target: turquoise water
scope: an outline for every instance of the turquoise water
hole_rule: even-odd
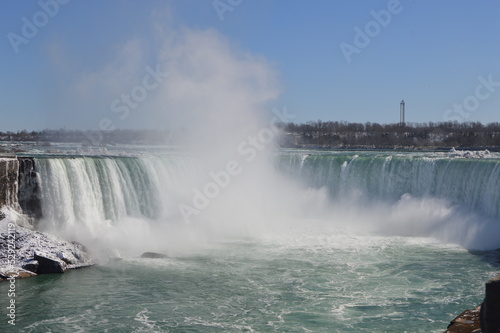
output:
[[[1,332],[362,332],[443,332],[451,319],[465,309],[474,307],[481,302],[484,281],[498,269],[493,253],[483,252],[473,254],[455,245],[444,245],[427,238],[323,235],[293,235],[258,241],[242,240],[210,246],[196,254],[168,259],[139,259],[129,258],[106,265],[72,271],[62,275],[48,275],[17,281],[17,323],[13,331],[6,323],[6,316],[0,323]],[[0,294],[6,295],[8,286],[3,282],[0,286]]]
[[[242,156],[233,157],[242,165],[242,173],[225,179],[202,207],[194,205],[196,196],[207,188],[217,186],[213,176],[224,171],[227,162],[211,164],[179,152],[92,156],[39,156],[37,163],[41,184],[44,219],[39,222],[39,228],[83,243],[93,251],[101,265],[57,275],[43,276],[18,281],[16,290],[17,326],[7,325],[7,315],[0,322],[0,332],[397,332],[443,332],[451,320],[464,310],[475,307],[482,301],[484,282],[499,270],[498,257],[494,252],[471,252],[466,249],[494,249],[500,247],[500,159],[497,155],[486,159],[458,159],[439,153],[349,152],[316,152],[294,150],[263,157],[261,161],[245,162]],[[170,259],[158,260],[137,258],[146,250],[169,253]],[[187,222],[178,207],[192,203],[198,211]],[[120,252],[124,259],[107,264],[105,252],[111,249]],[[0,306],[6,315],[8,297],[2,296]],[[8,284],[0,282],[0,294],[7,296]]]

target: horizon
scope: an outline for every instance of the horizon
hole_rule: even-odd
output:
[[[130,131],[142,131],[163,132],[185,130],[189,130],[189,128],[180,127],[174,128],[118,128],[107,130],[102,130],[98,128],[89,129],[73,128],[68,128],[64,127],[62,128],[46,128],[34,130],[22,129],[0,131],[0,134],[5,134],[9,133],[18,134],[22,132],[32,133],[33,132],[40,133],[44,131],[73,131],[90,132],[94,131],[99,132]],[[500,124],[500,121],[485,123],[478,121],[468,121],[464,122],[452,121],[444,121],[440,122],[406,122],[402,127],[414,128],[427,126],[431,124],[435,127],[446,124],[460,125],[479,124],[484,127],[492,126],[496,126]],[[326,123],[337,123],[349,125],[353,124],[356,125],[364,125],[397,126],[401,127],[399,122],[388,123],[366,122],[351,122],[340,120],[332,120],[324,121],[319,119],[317,120],[310,120],[302,122],[294,122],[280,123],[284,125],[293,124],[299,126],[317,123],[317,122]]]
[[[0,28],[4,35],[0,53],[6,64],[0,94],[3,104],[0,132],[65,128],[79,130],[180,128],[192,123],[200,115],[175,101],[179,82],[177,74],[195,71],[174,57],[180,52],[185,55],[201,52],[200,59],[208,59],[214,67],[214,75],[224,81],[217,88],[222,92],[214,103],[227,106],[228,122],[237,121],[231,108],[234,91],[231,87],[236,84],[260,96],[258,110],[266,117],[273,109],[287,107],[297,124],[310,121],[389,124],[398,123],[400,100],[406,100],[406,123],[436,123],[449,121],[491,123],[498,122],[497,111],[500,104],[500,72],[496,60],[500,47],[492,42],[500,25],[495,16],[500,4],[492,0],[479,3],[468,3],[395,0],[360,3],[317,1],[313,5],[302,1],[230,1],[220,0],[205,2],[186,1],[108,2],[97,5],[67,0],[41,0],[29,2],[6,1],[2,3]],[[194,79],[205,72],[195,72]]]

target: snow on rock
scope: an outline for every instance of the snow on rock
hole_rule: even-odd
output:
[[[33,231],[21,226],[24,216],[9,208],[4,207],[0,212],[6,217],[0,220],[0,275],[7,276],[11,276],[21,272],[29,272],[34,270],[38,274],[52,273],[59,272],[61,273],[68,269],[80,268],[96,264],[90,256],[84,246],[76,242],[70,242],[49,234],[43,232]]]
[[[449,158],[450,157],[457,158],[488,158],[492,157],[491,153],[486,149],[487,150],[477,151],[470,151],[466,150],[466,151],[457,150],[453,147],[448,153]]]
[[[37,274],[19,267],[14,267],[14,268],[6,270],[0,272],[0,281],[11,277],[15,277],[17,279],[30,277],[38,275]]]

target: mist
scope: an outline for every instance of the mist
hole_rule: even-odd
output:
[[[319,242],[325,235],[365,235],[431,237],[471,248],[490,248],[495,246],[495,240],[487,235],[499,232],[492,222],[458,208],[445,200],[433,198],[416,198],[406,195],[396,202],[369,200],[357,197],[355,190],[341,198],[333,198],[327,189],[307,186],[277,171],[275,160],[277,151],[276,137],[280,134],[275,124],[293,120],[293,112],[274,104],[281,90],[278,74],[266,60],[241,48],[214,30],[185,29],[163,32],[161,45],[156,54],[147,57],[156,61],[141,70],[146,52],[140,39],[132,39],[119,47],[119,56],[99,71],[83,75],[73,91],[84,97],[111,101],[109,110],[104,117],[106,125],[119,126],[137,121],[155,127],[185,129],[187,144],[183,153],[192,163],[188,169],[183,165],[171,175],[165,176],[169,171],[160,172],[155,180],[164,213],[157,219],[123,217],[116,221],[105,221],[95,217],[91,221],[69,224],[63,229],[47,220],[41,222],[40,227],[91,246],[101,258],[111,248],[127,255],[136,256],[147,250],[179,255],[195,252],[210,244],[235,239],[297,240],[297,236],[314,235]],[[133,97],[134,90],[147,92],[132,105],[122,101],[124,91]]]
[[[123,218],[114,224],[109,221],[68,223],[69,227],[63,230],[46,219],[40,227],[89,244],[122,248],[148,249],[152,247],[160,251],[162,246],[171,249],[184,249],[205,240],[218,238],[222,235],[248,236],[256,220],[263,222],[270,210],[261,205],[273,205],[280,197],[278,192],[265,195],[261,191],[276,178],[271,157],[275,150],[276,123],[291,119],[285,108],[276,109],[271,105],[279,95],[280,87],[277,73],[265,59],[240,48],[214,30],[197,30],[184,28],[178,31],[171,30],[161,33],[162,41],[157,53],[148,57],[157,60],[146,67],[149,74],[141,81],[141,66],[148,51],[141,49],[146,45],[137,37],[117,47],[117,56],[99,70],[82,74],[69,93],[89,102],[87,108],[92,108],[100,101],[111,100],[110,109],[98,123],[107,126],[121,126],[139,119],[139,123],[162,128],[186,129],[187,145],[183,148],[195,165],[173,188],[160,194],[167,213],[158,221],[150,221],[133,218]],[[214,192],[214,183],[216,195],[210,194],[201,207],[195,203],[200,195],[205,196],[205,190]],[[133,100],[135,91],[148,93],[140,100]],[[141,83],[128,89],[134,81]],[[86,215],[83,207],[79,213]],[[157,184],[161,188],[167,184]]]

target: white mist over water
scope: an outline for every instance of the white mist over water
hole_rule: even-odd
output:
[[[183,155],[146,153],[138,158],[83,158],[63,159],[49,158],[40,160],[44,195],[44,217],[41,227],[100,249],[115,248],[127,255],[136,256],[147,250],[176,254],[198,249],[211,242],[242,238],[295,239],[297,235],[371,235],[435,237],[445,242],[455,242],[470,248],[498,248],[499,228],[495,219],[483,217],[473,210],[463,209],[447,198],[425,194],[414,196],[403,192],[391,198],[380,185],[380,196],[364,197],[363,189],[355,186],[357,180],[348,178],[346,172],[355,167],[354,163],[343,162],[339,180],[346,191],[340,195],[328,188],[328,182],[337,176],[327,167],[315,170],[312,175],[293,177],[277,169],[272,118],[271,104],[278,94],[277,75],[266,61],[237,47],[213,30],[201,31],[187,29],[169,35],[158,58],[159,67],[169,75],[154,93],[143,103],[154,112],[143,114],[153,122],[185,126],[189,144]],[[381,170],[369,176],[390,174],[391,161],[387,160]],[[304,185],[298,180],[306,178],[315,179],[315,171],[320,175],[318,183]],[[413,172],[405,167],[394,173],[402,177]],[[416,183],[424,181],[425,169]],[[301,167],[308,161],[306,157],[301,160]],[[358,178],[363,179],[368,176],[360,174]]]
[[[45,219],[41,226],[75,238],[100,240],[107,246],[147,248],[161,249],[163,244],[187,243],[215,235],[226,234],[248,235],[256,220],[264,221],[266,214],[274,204],[264,199],[266,194],[275,200],[280,197],[279,192],[271,195],[269,184],[275,177],[269,152],[274,148],[273,137],[275,133],[271,103],[278,95],[279,89],[275,72],[265,60],[238,47],[213,30],[199,30],[185,29],[164,33],[163,49],[156,58],[160,69],[169,75],[138,108],[150,110],[141,114],[141,122],[147,121],[155,125],[186,128],[184,133],[188,138],[188,151],[194,167],[186,171],[188,177],[165,163],[145,158],[140,160],[143,169],[122,166],[123,162],[107,160],[103,163],[86,160],[60,161],[46,160],[44,176],[51,178],[45,182]],[[193,204],[199,192],[214,183],[214,175],[222,174],[224,184],[215,189],[217,193],[200,207]],[[144,206],[161,206],[162,215],[154,216],[140,209],[142,199]],[[133,60],[115,62],[127,64],[127,69],[140,58],[140,52],[131,52]],[[89,76],[97,87],[103,84],[95,78],[111,73],[104,71]],[[189,205],[196,214],[182,215],[179,208]],[[149,178],[143,187],[134,177],[144,177],[144,169]],[[138,43],[127,43],[129,51],[137,50]],[[168,183],[169,177],[179,181],[175,187]],[[226,179],[229,164],[234,172]],[[103,86],[104,90],[116,93],[116,89]],[[129,118],[137,118],[138,114],[131,114]]]
[[[174,153],[158,153],[137,157],[113,157],[41,158],[37,160],[42,179],[44,219],[39,226],[104,251],[116,248],[126,256],[136,256],[145,251],[165,252],[174,256],[196,252],[213,243],[241,239],[263,239],[270,241],[300,243],[302,238],[308,246],[315,239],[322,243],[327,236],[334,242],[352,237],[394,236],[434,238],[444,242],[456,243],[471,249],[497,249],[500,231],[497,220],[444,197],[416,196],[407,193],[396,199],[381,195],[370,196],[367,188],[347,189],[339,195],[333,195],[326,185],[318,187],[300,184],[307,179],[283,177],[288,173],[264,163],[244,165],[242,173],[230,178],[227,186],[220,188],[217,196],[207,199],[208,204],[191,217],[190,223],[186,222],[179,208],[181,204],[187,204],[202,193],[205,183],[195,183],[196,176],[204,172],[199,159],[190,155]],[[454,183],[448,183],[449,191],[453,189]],[[395,176],[389,172],[381,176]],[[332,173],[330,177],[340,176]]]

